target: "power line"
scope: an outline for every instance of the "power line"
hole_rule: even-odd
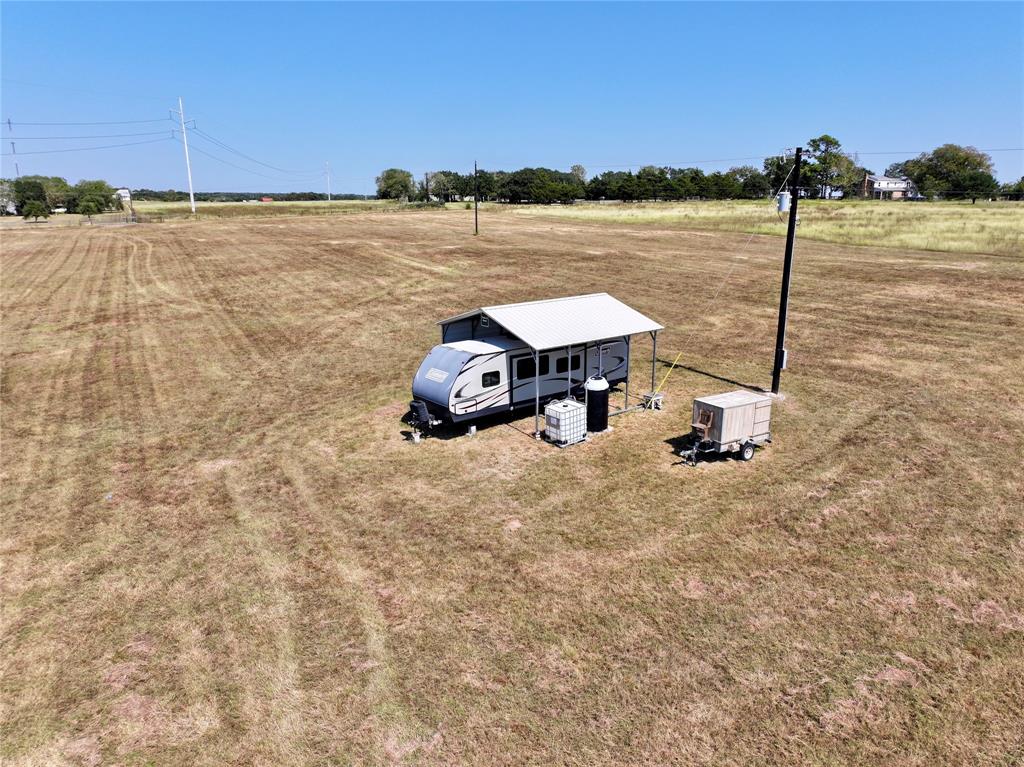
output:
[[[323,174],[319,172],[308,178],[287,178],[279,176],[273,176],[238,165],[192,145],[191,151],[198,152],[216,161],[239,170],[263,177],[271,180],[295,182],[308,180],[312,180],[322,177]],[[173,138],[180,143],[182,142],[181,138],[174,134]]]
[[[3,123],[8,126],[9,130],[16,126],[31,126],[35,127],[44,126],[99,126],[140,124],[149,123],[160,123],[169,121],[171,117],[157,119],[143,120],[113,121],[85,122],[29,122],[15,121],[11,118],[3,119]]]
[[[8,153],[4,153],[0,156],[16,156],[76,152],[116,148],[151,144],[170,140],[172,137],[164,137],[164,138],[110,145],[51,150],[41,150],[18,153],[12,152]]]
[[[660,164],[646,163],[613,164],[607,165],[593,165],[585,164],[585,167],[598,169],[605,168],[610,168],[655,167],[683,167],[695,165],[760,160],[768,156],[777,156],[772,154],[764,155],[756,155],[758,156],[713,159],[705,160],[691,160],[680,162],[664,163]]]
[[[197,127],[192,129],[194,133],[230,152],[259,165],[285,174],[308,175],[314,172],[309,170],[300,170],[284,169],[256,159],[236,149],[217,139],[206,132]],[[320,172],[315,172],[319,175],[324,175]]]
[[[131,137],[162,135],[168,135],[168,130],[160,130],[162,131],[96,135],[66,136],[11,136],[5,137],[9,140],[21,141],[30,140],[65,140],[88,139],[101,139]]]

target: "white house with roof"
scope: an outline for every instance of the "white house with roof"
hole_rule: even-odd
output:
[[[862,197],[876,199],[905,199],[918,197],[917,190],[912,181],[907,178],[898,178],[881,175],[866,174],[862,188]]]

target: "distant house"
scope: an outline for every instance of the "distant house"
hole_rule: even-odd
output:
[[[861,191],[861,197],[875,199],[915,199],[920,196],[912,181],[907,178],[897,178],[880,175],[866,174]]]
[[[273,202],[274,198],[266,196],[260,198],[260,202]]]
[[[130,205],[131,201],[131,194],[129,189],[124,188],[122,189],[116,189],[115,196],[119,198],[122,202],[122,203]]]

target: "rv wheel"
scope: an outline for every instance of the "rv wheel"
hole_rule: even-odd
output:
[[[752,459],[754,455],[755,450],[755,446],[749,442],[742,445],[740,452],[740,459],[744,461],[748,461]]]

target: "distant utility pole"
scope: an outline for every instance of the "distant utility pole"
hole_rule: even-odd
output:
[[[479,221],[478,217],[479,205],[479,187],[477,162],[475,159],[474,164],[474,217],[475,235],[479,235]]]
[[[179,97],[179,114],[182,133],[188,180],[190,204],[192,214],[196,213],[195,201],[191,171],[190,159],[187,139],[187,135],[183,107],[183,102],[181,97]]]
[[[328,201],[331,201],[332,197],[331,193],[330,170],[329,160],[326,164],[326,173],[327,189]]]
[[[797,147],[795,151],[795,162],[792,176],[791,193],[791,202],[785,250],[774,364],[771,390],[773,394],[779,394],[781,372],[787,367],[787,352],[785,348],[788,308],[794,245],[796,231],[802,152],[802,147]]]
[[[429,202],[430,197],[429,190],[429,176],[428,172],[425,172],[424,175],[425,197],[425,201]]]

